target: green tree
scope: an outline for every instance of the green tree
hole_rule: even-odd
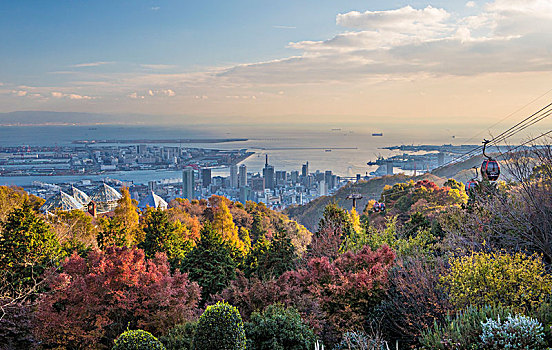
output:
[[[313,331],[303,321],[298,311],[292,307],[286,308],[281,304],[274,304],[269,306],[261,313],[255,312],[251,315],[250,322],[246,323],[245,328],[248,341],[248,349],[253,350],[309,350],[313,349],[315,337]]]
[[[186,227],[181,225],[179,221],[173,223],[169,221],[169,217],[166,211],[148,208],[144,219],[145,223],[144,231],[145,233],[145,240],[138,246],[143,249],[147,258],[153,258],[157,252],[164,252],[173,268],[177,267],[191,250],[194,244],[192,240],[188,239],[189,233]]]
[[[61,248],[54,233],[46,222],[38,215],[34,212],[29,204],[25,204],[20,208],[14,209],[0,225],[0,270],[4,275],[8,275],[7,280],[15,289],[28,287],[35,283],[35,279],[39,276],[46,267],[54,265],[61,257]]]
[[[199,284],[202,289],[202,299],[204,303],[210,295],[218,293],[222,291],[236,275],[236,264],[232,256],[232,249],[222,238],[218,232],[214,230],[210,223],[206,223],[201,231],[201,238],[197,245],[187,254],[182,263],[181,269],[189,273],[189,278]]]
[[[264,280],[274,277],[278,277],[285,272],[295,268],[298,257],[295,246],[292,244],[291,239],[287,236],[285,231],[279,230],[270,242],[263,236],[259,239],[245,260],[245,274],[249,277],[255,275]]]

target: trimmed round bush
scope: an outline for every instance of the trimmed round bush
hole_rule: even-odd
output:
[[[209,306],[201,316],[199,320],[193,340],[193,350],[246,350],[246,340],[243,322],[240,314],[237,308],[225,302],[218,302],[217,304]]]
[[[128,330],[123,333],[115,340],[115,344],[112,350],[165,350],[165,348],[161,342],[149,332],[142,330]]]
[[[274,304],[269,306],[261,313],[255,312],[252,314],[250,322],[246,323],[246,333],[248,341],[248,350],[312,350],[314,347],[314,333],[303,321],[297,310],[291,307],[286,309],[282,304]]]

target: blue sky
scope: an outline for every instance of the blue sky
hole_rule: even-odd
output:
[[[454,116],[476,121],[484,114],[497,119],[550,89],[552,40],[552,0],[437,1],[259,1],[97,0],[45,1],[0,1],[0,112],[19,110],[47,110],[204,116],[239,122],[244,118],[268,120],[272,117],[288,116],[290,120],[306,121],[319,116],[355,121],[386,116],[398,121],[415,119],[435,122],[454,106]]]

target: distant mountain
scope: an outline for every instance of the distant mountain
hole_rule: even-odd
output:
[[[362,181],[358,183],[352,183],[340,189],[334,195],[320,197],[305,205],[287,208],[285,212],[289,217],[295,220],[312,232],[316,231],[318,223],[326,206],[331,203],[336,203],[340,206],[349,210],[352,208],[352,201],[346,198],[348,196],[353,193],[358,193],[365,197],[361,200],[357,201],[357,211],[361,213],[370,199],[379,199],[385,185],[393,185],[397,183],[406,182],[411,180],[416,181],[427,179],[442,187],[446,179],[430,174],[425,174],[415,177],[399,174],[398,175],[386,176],[369,179],[368,181]]]

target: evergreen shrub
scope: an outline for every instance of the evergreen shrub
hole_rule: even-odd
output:
[[[245,324],[246,333],[248,341],[248,350],[312,350],[315,339],[313,331],[304,323],[298,311],[293,307],[286,308],[281,304],[274,304],[267,307],[262,313],[254,312],[251,316],[251,321]]]
[[[165,350],[165,348],[161,342],[149,332],[142,330],[128,330],[123,333],[115,340],[115,344],[112,350]]]
[[[237,308],[225,302],[218,302],[217,304],[209,306],[201,316],[199,320],[193,340],[193,350],[246,350],[246,340],[243,322],[240,314]]]

